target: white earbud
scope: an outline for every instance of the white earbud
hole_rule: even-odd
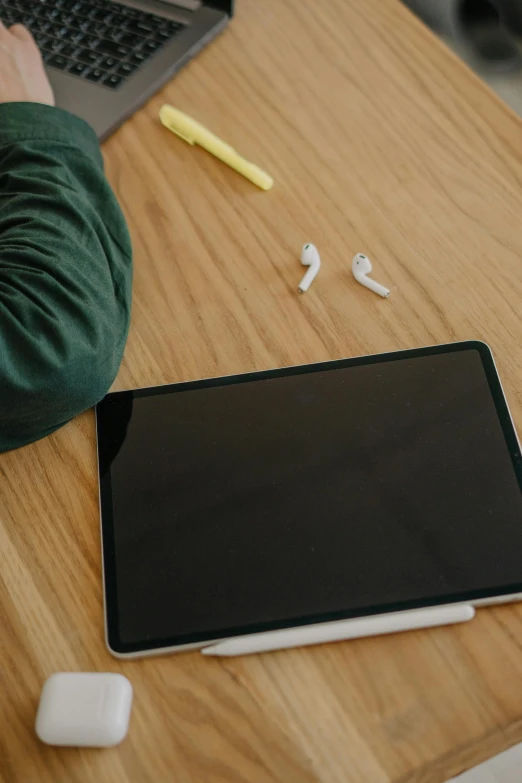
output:
[[[300,293],[306,292],[319,271],[321,262],[319,254],[316,247],[308,242],[303,247],[301,255],[301,263],[309,268],[300,283],[298,289]]]
[[[368,257],[360,253],[355,255],[352,261],[352,270],[355,280],[380,296],[386,298],[390,295],[390,290],[367,277],[372,271],[372,265]]]

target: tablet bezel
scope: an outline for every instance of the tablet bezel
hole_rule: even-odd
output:
[[[516,600],[522,592],[522,582],[494,588],[486,588],[437,597],[370,606],[361,610],[339,611],[317,615],[296,617],[268,623],[255,623],[233,629],[225,628],[213,633],[211,637],[207,633],[178,635],[159,639],[145,639],[139,642],[125,643],[121,641],[119,630],[116,565],[112,507],[112,494],[110,468],[101,470],[106,458],[104,422],[107,404],[119,399],[131,399],[262,380],[340,369],[440,354],[475,350],[479,353],[520,489],[522,494],[522,457],[520,445],[491,350],[487,344],[479,341],[467,341],[401,351],[222,377],[109,393],[96,407],[96,425],[99,478],[105,625],[107,646],[114,655],[122,657],[156,654],[206,646],[220,640],[242,635],[381,614],[452,603],[470,603],[479,604]]]

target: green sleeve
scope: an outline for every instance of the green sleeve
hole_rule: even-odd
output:
[[[117,374],[127,336],[130,318],[132,267],[130,240],[122,214],[103,172],[103,163],[95,134],[85,122],[59,109],[37,104],[12,103],[0,105],[0,452],[24,445],[47,435],[102,398]]]

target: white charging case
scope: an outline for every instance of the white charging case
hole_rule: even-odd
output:
[[[129,724],[133,693],[132,685],[125,676],[114,673],[68,673],[63,672],[54,674],[48,678],[43,687],[36,719],[36,733],[40,740],[48,745],[105,747],[119,744],[127,734]]]

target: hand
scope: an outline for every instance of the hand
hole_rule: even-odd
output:
[[[34,102],[54,106],[54,95],[45,71],[39,50],[30,32],[21,25],[15,25],[8,29],[0,22],[0,103],[17,102]]]

